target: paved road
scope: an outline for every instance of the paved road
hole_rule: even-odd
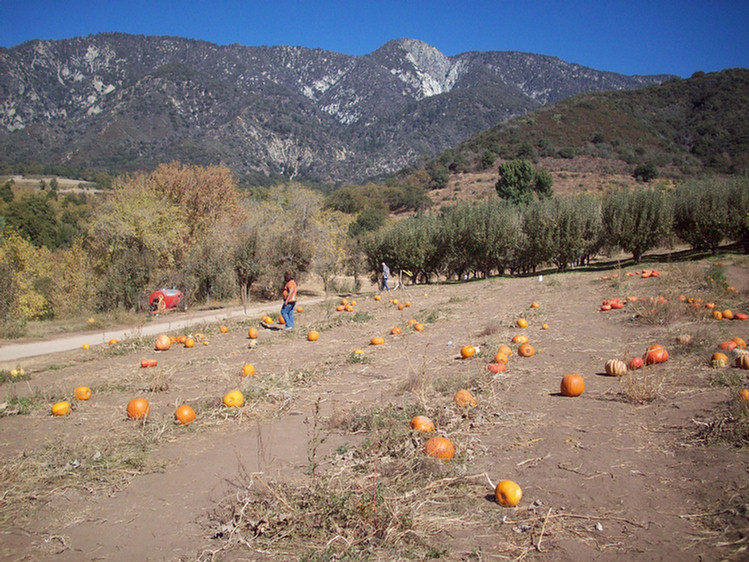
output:
[[[93,331],[85,333],[38,341],[4,345],[0,347],[0,363],[16,361],[22,359],[77,349],[87,342],[90,346],[105,345],[111,339],[125,340],[134,337],[151,335],[178,330],[194,324],[216,322],[245,316],[242,306],[217,310],[188,313],[174,312],[155,318],[149,323],[137,328],[115,329],[98,332]],[[272,302],[247,308],[247,316],[252,317],[279,308],[278,303]],[[305,305],[323,301],[323,297],[305,298],[303,302]]]

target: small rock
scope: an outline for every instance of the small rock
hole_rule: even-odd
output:
[[[603,531],[603,527],[601,523],[599,522],[597,522],[595,526],[596,530],[600,532],[601,531]]]

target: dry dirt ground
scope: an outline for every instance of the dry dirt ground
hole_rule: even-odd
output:
[[[657,264],[663,275],[648,279],[626,276],[627,271],[581,272],[409,287],[374,300],[372,293],[355,295],[354,312],[335,312],[339,298],[304,306],[294,331],[262,329],[253,348],[246,334],[260,318],[230,319],[228,333],[220,333],[216,323],[192,328],[203,333],[207,344],[155,353],[152,337],[129,340],[109,348],[77,350],[24,361],[29,380],[0,385],[0,453],[1,462],[0,557],[5,560],[79,561],[84,560],[521,560],[558,561],[749,560],[749,455],[730,426],[739,403],[736,390],[747,383],[746,370],[710,368],[709,358],[719,342],[736,336],[749,340],[749,322],[719,320],[678,300],[679,294],[716,301],[718,308],[749,309],[749,260],[741,256],[723,257],[726,277],[739,293],[718,293],[703,284],[707,262]],[[444,462],[426,457],[421,449],[428,436],[408,430],[413,413],[426,413],[455,445],[455,459]],[[603,374],[606,359],[629,360],[657,341],[669,350],[670,360],[618,378]],[[498,348],[522,332],[536,349],[532,358],[510,357],[506,373],[491,375],[486,368]],[[486,479],[510,479],[520,484],[524,494],[517,508],[500,507]],[[585,392],[575,399],[559,395],[561,376],[572,371],[584,376]],[[137,395],[149,398],[151,414],[145,423],[126,419],[125,404]],[[621,310],[599,311],[603,298],[665,296],[667,303],[633,302]],[[192,405],[198,418],[187,427],[173,424],[173,412],[181,402]],[[241,410],[222,407],[221,396],[234,388],[243,390],[246,402]],[[460,409],[451,399],[459,388],[469,388],[478,402],[475,408]],[[74,410],[66,417],[52,417],[49,406],[59,399],[71,399]],[[72,401],[74,387],[91,386],[94,396],[87,402]],[[473,358],[460,359],[460,348],[469,343],[480,349]],[[407,324],[411,317],[423,322],[426,330],[417,333]],[[243,363],[255,365],[255,376],[240,376]],[[157,358],[158,367],[142,369],[141,359]],[[320,332],[319,341],[307,342],[308,329]],[[691,334],[691,344],[677,344],[676,336]],[[384,336],[385,345],[369,345],[375,335]],[[412,304],[398,311],[391,298]],[[524,331],[515,326],[520,316],[529,322]]]

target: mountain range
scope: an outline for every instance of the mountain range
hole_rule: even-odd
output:
[[[672,79],[669,75],[629,76],[588,68],[549,56],[518,52],[469,52],[449,57],[424,42],[408,39],[392,40],[368,55],[354,56],[303,47],[223,46],[191,39],[108,33],[54,41],[35,40],[10,48],[0,48],[0,164],[43,163],[118,172],[154,168],[158,163],[174,160],[205,165],[223,162],[239,175],[266,174],[328,182],[358,181],[390,173],[454,146],[482,130],[579,93],[638,89]]]

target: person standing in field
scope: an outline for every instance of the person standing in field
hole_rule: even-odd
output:
[[[387,283],[388,279],[390,275],[390,270],[387,265],[383,262],[382,263],[382,285],[381,289],[384,290],[389,291],[389,287]]]
[[[293,274],[287,271],[284,275],[284,280],[285,284],[283,290],[283,304],[281,308],[281,315],[285,322],[285,330],[291,330],[294,326],[294,309],[297,299],[297,285],[293,278]]]

